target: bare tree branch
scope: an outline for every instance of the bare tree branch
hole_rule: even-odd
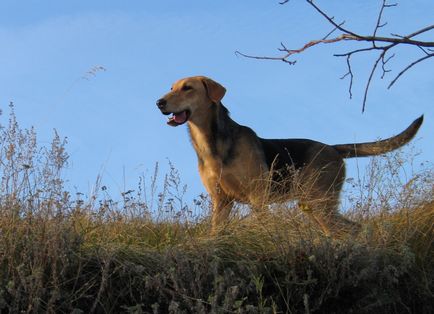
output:
[[[370,52],[375,52],[379,53],[373,64],[365,87],[362,106],[362,111],[365,110],[369,89],[374,76],[378,69],[378,65],[381,64],[382,80],[391,70],[386,67],[388,62],[396,55],[392,51],[398,46],[406,45],[413,46],[421,50],[424,56],[411,63],[402,70],[391,82],[387,88],[391,88],[400,77],[415,65],[434,56],[434,42],[413,39],[419,35],[434,30],[434,25],[430,25],[404,36],[395,34],[388,37],[378,35],[380,29],[384,27],[388,23],[383,21],[383,16],[387,8],[396,7],[398,3],[388,3],[388,0],[382,0],[372,35],[362,35],[355,32],[344,27],[345,21],[339,23],[331,16],[326,13],[312,0],[305,1],[334,27],[326,36],[321,39],[308,41],[305,45],[298,49],[289,49],[282,43],[278,50],[286,54],[274,57],[249,55],[236,50],[235,54],[248,58],[267,60],[275,60],[284,62],[291,65],[295,65],[296,61],[288,59],[295,54],[299,54],[312,47],[321,44],[332,44],[340,42],[350,41],[363,42],[369,44],[369,46],[340,54],[334,54],[334,56],[341,57],[346,57],[347,71],[341,78],[342,79],[349,77],[349,95],[352,99],[352,91],[354,76],[351,65],[352,56],[356,54]],[[328,37],[337,31],[342,33],[332,39]],[[290,0],[282,0],[279,4],[286,4]]]
[[[236,55],[240,55],[244,57],[255,59],[270,60],[277,60],[285,62],[291,64],[295,64],[295,61],[291,61],[287,60],[287,58],[294,54],[297,54],[311,47],[321,43],[332,43],[344,40],[346,39],[341,36],[332,39],[328,39],[314,40],[309,42],[299,49],[291,50],[288,49],[281,43],[282,48],[278,50],[287,52],[287,54],[283,56],[279,57],[275,57],[257,56],[249,55],[236,51]]]

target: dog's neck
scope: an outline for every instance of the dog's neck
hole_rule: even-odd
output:
[[[212,105],[212,109],[198,118],[189,120],[188,125],[193,146],[198,156],[199,163],[218,163],[216,164],[226,163],[231,154],[230,150],[232,146],[233,128],[239,125],[229,117],[228,110],[220,103]]]

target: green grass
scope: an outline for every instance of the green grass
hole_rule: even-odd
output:
[[[405,164],[400,153],[384,159],[373,159],[365,179],[349,180],[356,187],[347,196],[350,217],[363,225],[363,231],[355,238],[335,240],[326,237],[292,205],[274,207],[264,213],[245,215],[243,209],[236,212],[218,237],[209,236],[209,201],[203,196],[192,205],[187,205],[181,200],[185,191],[173,166],[166,177],[161,191],[157,191],[155,173],[146,192],[142,183],[136,193],[124,193],[117,202],[102,192],[85,198],[72,195],[63,188],[62,172],[67,162],[66,144],[56,133],[51,147],[39,148],[33,130],[20,130],[12,110],[9,125],[0,131],[0,172],[2,176],[0,190],[0,312],[19,313],[236,313],[431,313],[434,302],[434,206],[433,171],[430,167],[403,180],[398,172]]]

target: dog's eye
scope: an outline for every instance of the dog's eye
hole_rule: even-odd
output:
[[[191,86],[185,85],[182,87],[183,92],[184,91],[192,90],[193,88]]]

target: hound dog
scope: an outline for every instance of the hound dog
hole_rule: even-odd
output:
[[[200,176],[213,202],[212,221],[212,233],[216,233],[220,225],[227,220],[234,202],[248,203],[255,209],[263,208],[267,204],[295,199],[303,210],[318,223],[326,234],[334,235],[352,233],[357,233],[360,228],[359,224],[347,219],[338,212],[339,196],[345,177],[344,158],[361,157],[383,154],[398,148],[411,140],[417,132],[423,121],[423,116],[419,117],[403,132],[390,138],[375,142],[333,145],[329,145],[309,139],[262,139],[250,128],[239,124],[232,120],[227,109],[221,102],[226,90],[223,86],[209,78],[201,76],[183,78],[174,83],[170,91],[157,101],[157,106],[164,115],[170,115],[167,124],[177,126],[187,123],[193,146],[197,154]]]

